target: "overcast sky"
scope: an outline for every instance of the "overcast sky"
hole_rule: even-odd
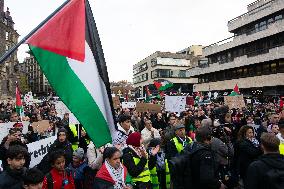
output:
[[[132,66],[138,62],[156,51],[163,51],[176,52],[192,45],[208,45],[231,36],[227,29],[227,22],[232,19],[246,12],[246,6],[256,0],[91,0],[90,2],[97,25],[104,51],[105,58],[107,63],[109,75],[111,81],[126,80],[132,81]],[[9,7],[10,11],[15,23],[15,28],[20,35],[20,39],[26,35],[52,12],[64,2],[64,0],[5,0],[5,7]],[[19,59],[21,63],[26,55],[27,47],[21,47],[18,53]]]

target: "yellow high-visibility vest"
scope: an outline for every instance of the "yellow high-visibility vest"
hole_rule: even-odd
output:
[[[280,143],[279,148],[279,150],[280,154],[284,155],[284,143]]]
[[[146,183],[150,181],[151,181],[150,174],[151,176],[151,174],[148,167],[148,160],[145,166],[143,171],[136,177],[132,177],[132,181],[135,182],[142,182]],[[133,157],[133,159],[136,166],[140,161],[140,159],[135,157]]]
[[[153,189],[159,189],[159,183],[160,185],[157,173],[157,170],[156,165],[154,168],[150,170],[151,178],[150,176],[151,180],[151,181]]]
[[[177,137],[175,137],[172,139],[175,145],[178,152],[178,153],[182,153],[181,152],[184,148],[182,144],[178,141]],[[190,140],[189,141],[188,143],[189,145],[192,141],[192,139],[188,137],[185,138]]]

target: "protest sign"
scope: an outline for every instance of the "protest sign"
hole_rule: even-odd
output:
[[[62,101],[56,101],[55,103],[55,107],[57,114],[57,116],[61,118],[61,119],[63,118],[65,113],[69,113],[71,112],[67,107]]]
[[[4,137],[6,137],[9,133],[10,128],[12,128],[14,127],[12,126],[18,122],[9,122],[5,123],[0,123],[0,142],[2,141]],[[25,134],[28,132],[28,127],[30,123],[28,121],[25,121],[21,122],[23,125],[23,129],[22,133]]]
[[[136,108],[136,102],[122,102],[122,108],[125,109],[125,108],[132,109]]]
[[[194,105],[194,98],[192,96],[188,96],[187,98],[186,96],[186,104],[189,105]]]
[[[74,115],[75,114],[71,113],[69,115],[69,124],[80,124],[80,123]]]
[[[224,101],[225,105],[228,105],[230,109],[236,108],[234,109],[240,109],[244,107],[245,107],[244,98],[243,100],[243,95],[239,95],[237,96],[224,96]]]
[[[165,99],[165,107],[166,111],[171,112],[176,112],[181,113],[179,112],[185,111],[186,100],[186,96],[166,96]]]
[[[34,122],[33,121],[32,126],[34,130],[34,132],[41,133],[42,133],[48,130],[49,126],[50,126],[49,121],[50,120],[41,120],[43,121]]]
[[[24,99],[25,104],[32,105],[33,105],[34,101],[33,102],[33,97],[32,92],[27,92],[29,93],[25,94]]]
[[[145,112],[160,113],[161,111],[161,105],[157,104],[145,103],[137,103],[136,106],[136,111],[139,112],[143,112],[141,113]]]
[[[44,139],[31,143],[27,144],[28,148],[28,151],[31,157],[30,165],[30,169],[31,168],[40,163],[43,158],[47,153],[51,145],[52,144],[53,144],[57,137],[55,136],[54,136]]]
[[[120,101],[118,96],[114,96],[116,97],[112,97],[113,102],[113,106],[115,110],[116,109],[120,107]]]

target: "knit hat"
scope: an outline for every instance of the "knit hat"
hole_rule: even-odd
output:
[[[62,127],[62,128],[59,129],[57,133],[57,135],[58,137],[60,133],[63,132],[67,135],[67,130],[66,129]]]
[[[131,145],[135,147],[140,147],[141,134],[139,132],[135,132],[131,134],[130,134],[127,139],[126,142],[127,145]]]
[[[81,148],[76,149],[73,153],[73,157],[74,156],[80,159],[83,159],[84,155],[84,150]]]

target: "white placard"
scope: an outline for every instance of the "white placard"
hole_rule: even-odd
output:
[[[63,118],[65,113],[71,113],[71,112],[65,104],[61,101],[57,101],[56,103],[55,101],[55,107],[57,114],[57,116],[61,118],[61,119]]]
[[[251,104],[252,102],[252,100],[250,99],[246,99],[247,104]]]
[[[176,112],[181,113],[179,112],[185,111],[186,101],[186,96],[166,96],[165,99],[165,107],[166,111],[171,112]]]
[[[55,136],[54,136],[44,139],[31,143],[27,144],[28,148],[28,151],[31,156],[30,168],[31,168],[40,163],[43,158],[47,153],[51,145],[52,144],[53,144],[57,137]]]
[[[69,115],[69,124],[80,124],[80,123],[74,115],[75,114],[71,113]]]
[[[122,102],[122,106],[123,110],[125,108],[131,109],[136,108],[136,102]]]
[[[24,102],[29,105],[33,105],[34,102],[32,92],[27,92],[29,93],[25,94],[24,98]]]
[[[0,142],[2,142],[3,138],[7,136],[9,133],[10,128],[13,128],[13,125],[17,122],[8,122],[6,123],[0,123]],[[24,121],[20,123],[24,124],[23,125],[23,129],[22,133],[25,134],[28,132],[28,127],[30,123],[31,122],[25,121]]]

